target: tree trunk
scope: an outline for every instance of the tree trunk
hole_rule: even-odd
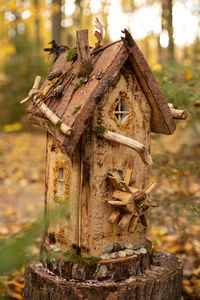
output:
[[[39,51],[40,49],[41,44],[40,33],[40,25],[39,12],[38,14],[39,10],[39,2],[38,0],[34,0],[34,3],[35,13],[36,11],[35,16],[35,42],[36,50]]]
[[[68,280],[56,275],[43,267],[41,263],[35,262],[30,264],[26,267],[25,278],[24,300],[52,300],[54,299],[61,300],[85,300],[83,299],[92,300],[96,299],[101,300],[180,300],[181,296],[182,288],[181,284],[182,280],[182,271],[183,267],[181,262],[170,255],[166,253],[160,252],[159,254],[154,252],[152,265],[143,274],[136,276],[132,276],[124,281],[104,280],[106,281],[88,280],[84,281]]]
[[[170,60],[174,60],[174,47],[173,28],[173,11],[172,13],[173,5],[173,0],[162,0],[162,30],[163,30],[167,31],[169,39],[169,44],[167,50],[167,59]]]
[[[170,60],[174,60],[174,46],[173,29],[173,11],[172,13],[173,5],[173,0],[168,0],[168,22],[167,20],[168,28],[169,41],[168,52],[168,59]]]
[[[52,20],[52,39],[56,41],[56,43],[60,45],[61,43],[61,10],[62,0],[54,0],[52,1],[53,5],[55,5],[59,7],[59,10],[53,13]],[[57,7],[56,8],[57,10]]]

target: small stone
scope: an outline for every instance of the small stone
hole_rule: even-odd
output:
[[[104,255],[106,253],[111,253],[113,251],[114,245],[113,243],[109,243],[111,244],[107,244],[106,247],[105,245],[102,251]]]
[[[133,243],[133,248],[131,249],[136,250],[137,250],[141,248],[145,248],[144,247],[142,244],[135,242],[137,243]]]
[[[113,259],[115,259],[119,257],[119,256],[118,252],[114,252],[110,254],[110,258]]]
[[[134,253],[135,252],[131,249],[126,249],[125,252],[127,256],[132,256]]]
[[[148,251],[144,248],[142,248],[139,250],[141,254],[146,254],[147,252]]]
[[[56,247],[56,246],[51,244],[50,246],[50,250],[54,250]]]
[[[120,249],[123,250],[125,249],[124,243],[120,242],[119,245],[120,245]]]
[[[96,275],[98,280],[99,279],[106,277],[108,274],[108,270],[106,266],[105,265],[101,265]]]
[[[135,250],[133,254],[137,256],[141,254],[140,251],[141,250],[136,250],[136,252]]]
[[[131,243],[125,243],[124,245],[126,249],[133,249],[133,244]]]
[[[110,255],[107,253],[103,255],[100,257],[103,261],[104,260],[110,259]]]
[[[121,250],[121,247],[119,243],[114,243],[113,252],[117,252]]]
[[[57,247],[56,247],[52,250],[56,253],[61,252],[61,249]]]
[[[126,257],[126,252],[124,251],[119,251],[118,253],[119,257],[122,257],[120,258],[125,257]]]
[[[81,280],[85,280],[86,275],[85,268],[86,267],[82,267],[78,265],[80,264],[74,264],[72,268],[72,278],[75,279]]]

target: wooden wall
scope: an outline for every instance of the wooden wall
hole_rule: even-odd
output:
[[[109,130],[134,139],[144,144],[149,152],[150,150],[150,129],[151,109],[139,85],[135,76],[125,69],[121,75],[117,84],[114,88],[112,87],[98,106],[95,111],[94,115],[82,137],[82,187],[79,211],[81,222],[79,236],[81,248],[84,255],[91,255],[100,256],[103,246],[111,242],[131,242],[136,241],[141,242],[145,242],[145,228],[139,223],[134,234],[128,233],[127,228],[122,230],[115,224],[109,224],[108,219],[113,209],[110,205],[101,200],[102,198],[111,196],[111,186],[106,178],[108,170],[114,168],[123,170],[127,168],[132,168],[132,182],[136,188],[143,188],[148,184],[149,176],[149,169],[143,162],[139,156],[135,151],[106,140],[102,138],[97,137],[93,130],[94,126],[101,124]],[[113,104],[118,96],[120,91],[126,91],[129,99],[133,107],[133,113],[128,123],[128,126],[120,126],[114,119],[112,115]]]
[[[54,238],[56,242],[55,245],[60,248],[64,250],[72,249],[74,247],[78,245],[78,208],[80,185],[81,170],[80,169],[80,162],[79,147],[76,148],[71,159],[61,148],[60,148],[55,140],[52,135],[48,134],[47,137],[47,154],[46,177],[46,196],[45,194],[46,202],[45,206],[47,212],[51,211],[52,215],[48,224],[46,242],[48,243],[50,238],[52,243]],[[63,199],[59,199],[57,196],[57,182],[56,182],[58,167],[60,166],[64,168],[65,176],[65,189],[66,193]]]

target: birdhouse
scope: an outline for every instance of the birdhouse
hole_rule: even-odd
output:
[[[58,249],[63,252],[72,251],[84,257],[96,256],[104,260],[128,256],[128,251],[122,255],[127,244],[139,244],[145,246],[147,242],[145,232],[148,225],[147,215],[149,208],[158,205],[151,200],[150,195],[157,183],[149,183],[149,167],[152,163],[150,152],[151,132],[171,135],[175,129],[174,118],[184,119],[188,113],[174,108],[166,102],[154,77],[142,53],[128,31],[124,30],[125,37],[118,41],[101,46],[101,34],[96,34],[98,41],[94,49],[88,46],[88,30],[79,30],[77,34],[77,41],[76,48],[71,49],[53,44],[49,51],[57,55],[51,71],[39,89],[40,78],[37,77],[34,86],[27,99],[32,99],[27,110],[27,116],[30,121],[47,131],[45,212],[61,209],[62,213],[56,220],[49,219],[45,233],[45,245],[51,249]]]

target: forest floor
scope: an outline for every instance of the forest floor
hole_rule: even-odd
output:
[[[151,210],[149,215],[150,223],[150,228],[148,231],[148,237],[153,243],[154,250],[159,251],[162,249],[176,255],[182,259],[184,263],[183,295],[181,299],[200,299],[200,187],[200,166],[198,160],[200,153],[199,143],[195,138],[191,145],[191,132],[188,133],[190,140],[189,145],[187,142],[187,135],[182,134],[183,128],[179,128],[174,136],[168,137],[157,138],[153,135],[152,144],[152,149],[154,164],[151,173],[151,181],[156,181],[159,185],[153,196],[154,200],[159,202],[160,206]],[[0,191],[1,195],[0,208],[0,240],[4,240],[10,236],[17,236],[23,230],[29,228],[30,224],[34,223],[37,218],[43,215],[44,189],[45,149],[45,135],[40,134],[22,133],[0,133],[0,160],[1,164],[0,173]],[[22,295],[23,289],[23,266],[22,268],[6,275],[0,275],[0,299],[23,299]],[[34,255],[39,253],[39,246],[33,245],[30,249]],[[38,245],[41,239],[38,238]]]

